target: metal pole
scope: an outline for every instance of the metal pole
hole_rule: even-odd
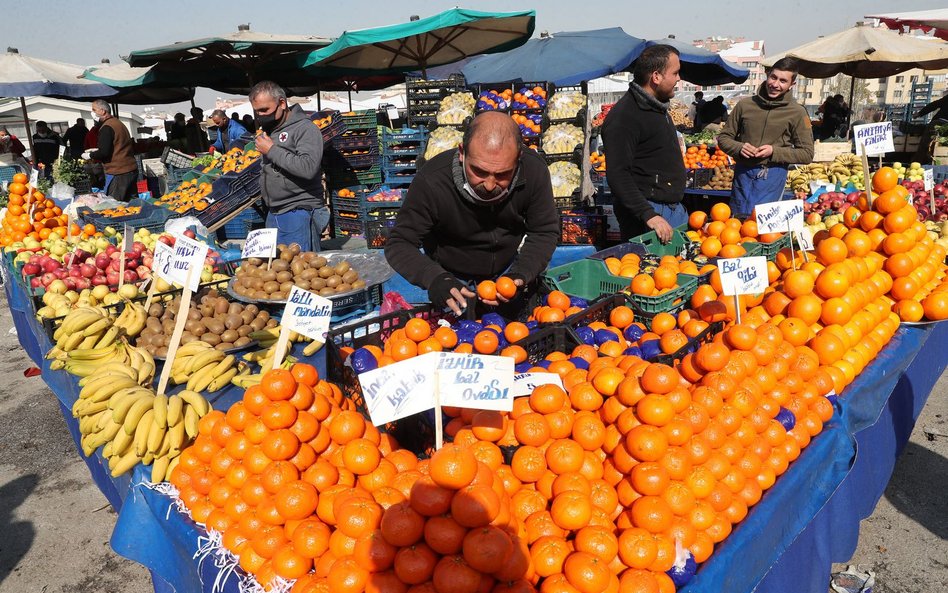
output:
[[[349,110],[352,111],[352,103],[351,90],[351,86],[347,86],[347,90],[349,106]]]
[[[847,116],[846,122],[847,126],[847,138],[848,136],[848,132],[851,126],[852,116],[854,109],[854,105],[853,101],[854,97],[855,77],[856,76],[852,76],[851,78],[849,102],[849,112]]]
[[[29,146],[31,154],[31,159],[35,162],[36,157],[33,142],[31,129],[24,96],[20,97],[21,108]]]
[[[190,87],[191,95],[190,99],[191,107],[195,109],[196,105],[194,99],[194,91],[195,91],[194,87]]]

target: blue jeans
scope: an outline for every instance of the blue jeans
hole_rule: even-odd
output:
[[[651,230],[644,221],[625,209],[618,202],[614,206],[615,215],[620,226],[620,232],[623,242],[636,237]],[[674,228],[687,223],[689,215],[683,203],[669,204],[648,201],[656,213],[665,219],[668,224]]]
[[[311,210],[297,209],[278,214],[272,212],[267,215],[266,222],[266,227],[278,229],[278,242],[287,245],[294,243],[299,244],[302,251],[320,251],[320,238],[323,231],[328,225],[330,218],[330,214],[328,206]]]
[[[787,178],[787,167],[780,165],[774,165],[750,167],[737,164],[735,168],[730,203],[731,212],[735,214],[749,215],[758,204],[773,202],[782,200]]]

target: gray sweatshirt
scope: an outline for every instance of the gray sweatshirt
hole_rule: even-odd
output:
[[[321,176],[321,163],[323,152],[322,132],[312,122],[298,105],[293,105],[284,123],[273,130],[270,136],[274,143],[268,154],[263,156],[261,185],[263,200],[268,209],[277,214],[299,208],[313,209],[325,206]]]

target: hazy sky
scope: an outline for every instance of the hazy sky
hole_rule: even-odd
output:
[[[239,23],[250,23],[253,30],[267,33],[310,34],[335,37],[345,30],[378,26],[407,21],[411,14],[425,17],[460,4],[458,0],[436,1],[415,0],[327,1],[300,0],[204,2],[197,0],[110,1],[98,0],[34,0],[5,7],[8,17],[16,16],[4,30],[4,42],[25,54],[84,65],[96,64],[104,57],[115,63],[129,51],[235,31]],[[533,9],[537,12],[537,31],[584,30],[620,26],[630,35],[651,39],[673,35],[684,42],[713,35],[736,36],[765,40],[767,53],[776,53],[852,25],[866,14],[943,8],[946,0],[910,0],[903,4],[889,0],[771,1],[727,0],[723,2],[698,2],[693,0],[598,2],[548,0],[544,2],[508,0],[460,3],[466,8],[490,11]],[[207,107],[219,93],[207,89],[198,91],[198,105]]]

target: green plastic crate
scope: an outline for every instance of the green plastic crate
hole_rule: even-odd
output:
[[[602,260],[583,259],[547,270],[542,277],[544,284],[551,290],[559,290],[570,296],[582,298],[590,301],[605,295],[623,292],[629,285],[630,279],[611,275]]]
[[[686,274],[678,274],[677,278],[678,288],[656,296],[630,295],[630,300],[640,310],[646,313],[670,312],[679,308],[683,304],[687,303],[698,287],[698,277]]]
[[[790,233],[785,233],[781,238],[771,243],[758,243],[760,251],[754,254],[767,257],[771,261],[775,260],[777,253],[782,249],[790,246]]]
[[[676,229],[671,240],[666,244],[662,243],[654,231],[641,235],[630,240],[629,242],[643,244],[648,252],[655,255],[663,256],[667,255],[687,257],[698,246],[692,241],[681,231]]]

